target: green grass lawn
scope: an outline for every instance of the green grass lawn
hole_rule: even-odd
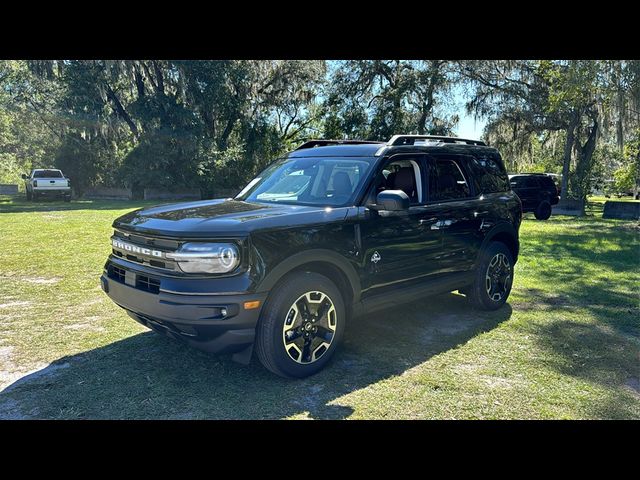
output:
[[[602,203],[592,202],[585,218],[558,216],[544,222],[527,215],[521,230],[521,256],[515,271],[515,284],[509,303],[495,313],[478,313],[468,308],[462,295],[448,294],[355,321],[348,325],[344,344],[326,370],[306,380],[285,380],[266,372],[255,358],[249,366],[238,365],[228,358],[208,355],[148,331],[133,321],[101,292],[98,279],[109,250],[112,219],[144,203],[124,202],[31,202],[0,196],[0,418],[419,418],[423,419],[502,418],[640,418],[640,231],[636,222],[601,219]]]

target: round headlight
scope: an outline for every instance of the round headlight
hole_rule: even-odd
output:
[[[205,243],[191,242],[183,245],[179,250],[174,253],[168,253],[166,257],[175,261],[181,270],[186,273],[226,273],[230,272],[238,266],[240,262],[238,247],[230,243]]]
[[[237,259],[237,250],[234,248],[226,247],[220,250],[220,261],[224,268],[231,268],[235,263]]]

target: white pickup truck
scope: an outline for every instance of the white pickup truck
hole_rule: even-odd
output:
[[[22,177],[25,181],[27,200],[36,200],[41,197],[47,196],[54,197],[63,197],[66,202],[71,201],[71,193],[70,180],[64,176],[60,169],[33,169],[29,175],[23,174]]]

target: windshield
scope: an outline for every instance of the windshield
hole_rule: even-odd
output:
[[[308,205],[329,206],[345,206],[353,202],[354,198],[361,186],[371,165],[370,160],[349,158],[315,158],[286,159],[275,163],[245,187],[236,198],[240,200]]]
[[[57,170],[36,170],[35,172],[34,170],[33,178],[63,178],[61,171]]]

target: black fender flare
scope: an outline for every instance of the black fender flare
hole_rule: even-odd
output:
[[[518,257],[519,251],[519,239],[518,232],[512,224],[505,222],[501,222],[494,226],[489,230],[486,233],[480,247],[480,252],[484,251],[488,244],[498,235],[502,233],[505,233],[512,237],[514,243],[516,247],[516,253],[514,256],[514,262],[516,262]]]
[[[353,265],[343,256],[333,251],[325,249],[312,249],[297,253],[289,257],[282,261],[273,268],[257,286],[256,291],[263,292],[270,291],[280,279],[293,270],[302,265],[313,262],[322,262],[330,264],[340,269],[346,277],[352,290],[354,303],[360,300],[361,286],[360,279]]]

